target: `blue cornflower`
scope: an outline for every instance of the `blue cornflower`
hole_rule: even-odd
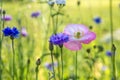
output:
[[[48,3],[51,7],[52,6],[56,3],[53,1],[48,1]]]
[[[93,19],[96,24],[100,24],[102,21],[100,17],[96,17]]]
[[[61,45],[69,40],[69,36],[63,33],[57,33],[59,34],[54,34],[51,36],[49,41],[53,44],[56,45]]]
[[[52,66],[52,63],[46,63],[45,66],[48,70],[53,71],[53,66],[54,64],[54,67],[57,67],[58,63],[57,65],[57,62],[55,62]]]
[[[66,0],[56,0],[56,4],[61,5],[65,5],[66,4]]]
[[[7,27],[2,30],[5,37],[6,36],[11,36],[9,37],[13,39],[18,37],[19,36],[19,32],[16,27],[13,27],[12,29],[9,27]]]
[[[112,52],[111,51],[107,51],[106,54],[108,56],[112,56]]]
[[[36,18],[40,15],[40,12],[38,11],[34,12],[31,14],[31,17]]]

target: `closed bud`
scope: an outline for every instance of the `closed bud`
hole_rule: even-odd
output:
[[[49,44],[49,50],[52,51],[53,51],[54,47],[52,43],[50,41]]]
[[[38,67],[41,63],[41,61],[39,57],[36,62],[36,64]]]

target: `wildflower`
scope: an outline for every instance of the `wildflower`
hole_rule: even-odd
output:
[[[36,18],[40,15],[40,12],[36,11],[37,12],[33,12],[31,15],[31,17]]]
[[[6,36],[10,36],[11,39],[17,38],[19,36],[19,32],[16,27],[13,27],[12,29],[9,27],[7,27],[2,30],[5,37]]]
[[[89,31],[89,30],[86,26],[79,24],[70,24],[64,29],[64,33],[67,34],[68,34],[69,38],[69,41],[65,43],[64,44],[65,47],[71,50],[76,51],[81,49],[82,47],[81,43],[82,45],[82,43],[87,44],[89,43],[96,38],[96,34],[93,32]]]
[[[53,71],[52,63],[46,63],[45,66],[48,70]],[[54,66],[57,67],[57,62],[56,63],[55,61]]]
[[[6,16],[2,16],[2,20],[7,21],[11,21],[12,19],[13,18],[9,15],[4,15]]]
[[[50,42],[55,45],[63,45],[63,43],[66,43],[69,39],[68,35],[67,35],[63,33],[59,33],[57,34],[53,34],[50,38],[49,42]]]
[[[29,35],[28,34],[26,30],[27,29],[23,27],[21,30],[21,35],[25,37]]]
[[[61,5],[65,5],[66,4],[66,0],[56,0],[56,4]]]
[[[107,51],[106,54],[108,56],[112,56],[112,52],[111,51]]]
[[[100,24],[102,22],[101,18],[97,16],[98,17],[96,17],[93,19],[96,24]]]
[[[48,1],[48,3],[51,7],[52,6],[56,3],[53,1]]]

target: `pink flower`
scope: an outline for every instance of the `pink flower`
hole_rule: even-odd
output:
[[[65,43],[64,42],[64,46],[69,49],[75,51],[80,50],[82,47],[82,43],[87,44],[89,43],[96,38],[96,34],[95,33],[90,31],[85,25],[79,24],[71,24],[67,25],[68,26],[64,29],[64,33],[68,35],[69,35],[69,41]]]
[[[23,27],[21,30],[21,35],[25,37],[29,35],[28,34],[26,30],[27,29]]]

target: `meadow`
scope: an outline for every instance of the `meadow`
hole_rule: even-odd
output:
[[[120,21],[120,0],[70,0],[66,0],[66,3],[61,5],[56,3],[52,4],[48,3],[50,1],[42,0],[23,0],[19,1],[15,0],[0,0],[0,57],[0,80],[120,80],[120,54],[119,56],[120,48]],[[80,24],[84,25],[92,32],[96,33],[96,38],[88,44],[82,44],[82,48],[78,50],[70,50],[62,44],[62,45],[50,44],[50,37],[54,34],[60,33],[64,32],[64,29],[70,24]],[[7,27],[11,27],[9,28],[15,27],[19,30],[19,35],[17,38],[10,35],[9,37],[5,36],[4,32],[3,30]],[[11,19],[7,21],[8,20],[1,19],[7,15],[11,15]],[[74,37],[82,37],[77,33],[75,33]],[[112,2],[110,6],[110,1]],[[61,53],[63,55],[61,58]],[[53,65],[52,58],[54,63]],[[36,13],[36,15],[32,14]],[[54,50],[53,48],[54,45]]]

